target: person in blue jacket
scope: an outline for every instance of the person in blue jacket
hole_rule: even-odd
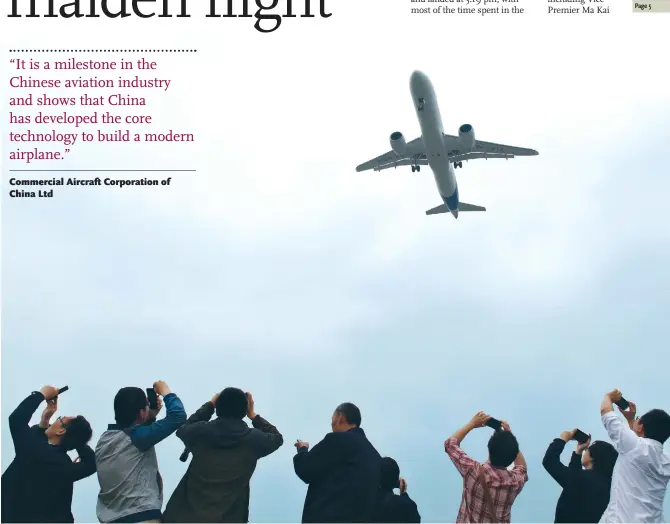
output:
[[[95,452],[98,479],[100,487],[96,510],[99,521],[103,523],[114,523],[160,522],[162,515],[163,485],[158,466],[155,445],[167,438],[180,428],[187,419],[183,403],[164,381],[156,381],[153,387],[159,397],[158,410],[150,410],[147,396],[143,388],[127,387],[119,390],[114,400],[114,407],[116,424],[111,424],[98,441]],[[164,401],[167,414],[162,420],[156,420],[157,415]]]

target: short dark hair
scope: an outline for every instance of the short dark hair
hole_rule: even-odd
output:
[[[615,464],[618,457],[618,453],[612,444],[602,441],[595,441],[588,448],[591,457],[593,470],[611,480]]]
[[[506,468],[514,462],[519,452],[519,447],[517,439],[510,431],[498,430],[491,437],[488,443],[489,457],[492,466],[499,468]]]
[[[343,415],[345,419],[348,423],[358,427],[360,427],[362,421],[362,417],[359,408],[352,403],[346,402],[341,404],[336,408],[335,412]]]
[[[653,439],[663,444],[670,438],[670,415],[662,409],[653,409],[644,415],[639,419],[639,423],[643,425],[644,434],[645,438]]]
[[[217,416],[226,418],[243,419],[247,413],[248,405],[248,400],[245,392],[238,388],[228,387],[221,392],[216,402],[216,412]]]
[[[61,446],[65,448],[68,451],[81,448],[91,440],[92,436],[92,429],[89,422],[82,416],[80,415],[67,422],[65,429],[66,430],[61,441]]]
[[[148,407],[148,400],[145,391],[137,387],[124,387],[118,391],[114,399],[114,410],[116,423],[124,429],[133,425],[141,411]]]
[[[398,487],[400,474],[399,466],[393,458],[385,457],[381,459],[380,474],[380,479],[379,484],[380,488],[386,490]]]

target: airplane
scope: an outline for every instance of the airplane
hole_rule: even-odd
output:
[[[397,131],[389,135],[392,150],[358,166],[355,171],[360,172],[370,170],[379,171],[400,166],[411,166],[413,172],[419,172],[422,165],[428,165],[432,170],[443,204],[426,211],[426,215],[440,214],[449,212],[457,219],[460,211],[486,211],[485,207],[460,202],[458,187],[455,175],[455,168],[462,168],[462,162],[477,159],[501,158],[508,159],[517,156],[534,156],[540,154],[535,150],[476,140],[473,125],[467,124],[460,126],[457,136],[445,134],[435,92],[432,83],[426,74],[420,71],[414,71],[410,78],[410,89],[421,131],[421,136],[407,143],[402,133]]]

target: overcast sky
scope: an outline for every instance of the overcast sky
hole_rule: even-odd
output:
[[[424,521],[454,521],[461,496],[461,480],[443,450],[443,441],[480,409],[509,421],[529,462],[530,480],[512,510],[515,522],[552,521],[559,488],[540,465],[546,446],[563,430],[577,427],[603,439],[598,409],[603,393],[617,387],[643,411],[667,405],[670,230],[667,217],[670,99],[660,53],[670,43],[661,28],[662,16],[631,15],[627,4],[605,19],[547,19],[539,8],[524,20],[408,18],[408,2],[340,0],[330,20],[289,19],[272,35],[257,34],[250,21],[205,19],[194,8],[191,20],[11,20],[5,48],[58,46],[113,48],[198,48],[198,54],[157,55],[157,77],[172,79],[170,90],[146,95],[154,129],[195,133],[195,144],[153,145],[76,145],[65,162],[34,167],[78,169],[197,169],[197,173],[174,173],[169,189],[58,188],[52,200],[8,199],[8,168],[26,167],[4,162],[9,145],[3,133],[2,276],[2,469],[14,457],[6,417],[24,397],[47,382],[72,388],[61,400],[60,414],[84,414],[94,425],[93,445],[113,418],[112,399],[118,388],[164,380],[181,396],[189,415],[223,386],[238,386],[254,393],[257,411],[276,425],[287,442],[277,453],[261,461],[252,482],[251,519],[257,522],[299,521],[306,488],[292,473],[293,442],[299,438],[316,444],[328,431],[333,407],[353,400],[362,409],[364,429],[381,454],[396,457]],[[355,173],[355,166],[389,150],[389,133],[402,130],[408,141],[420,134],[409,92],[409,75],[417,68],[427,73],[434,83],[447,134],[470,122],[478,139],[537,149],[539,157],[469,162],[456,172],[462,201],[487,207],[487,213],[425,216],[424,211],[442,203],[429,169]],[[185,472],[179,439],[171,437],[157,447],[168,495]],[[95,521],[96,476],[76,484],[73,511],[77,521]],[[464,449],[483,461],[490,430],[482,428],[465,440]]]

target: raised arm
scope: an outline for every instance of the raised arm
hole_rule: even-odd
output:
[[[46,402],[48,403],[42,414],[40,419],[39,428],[45,430],[49,428],[51,424],[51,419],[57,410],[57,404],[58,396]]]
[[[487,415],[482,411],[480,411],[465,425],[455,432],[450,438],[450,440],[455,440],[457,445],[460,445],[465,438],[472,430],[477,428],[484,427],[486,423],[491,417]]]
[[[9,416],[9,424],[10,432],[14,441],[15,447],[21,444],[21,440],[30,431],[29,423],[34,413],[44,399],[43,393],[35,392],[22,401],[19,405]]]
[[[527,464],[525,458],[523,454],[520,450],[515,458],[514,463],[513,461],[514,466],[511,470],[520,487],[521,490],[525,484],[528,480],[528,471]],[[505,420],[501,421],[502,430],[505,431],[511,432],[510,424]]]
[[[131,440],[136,447],[142,451],[146,451],[172,434],[181,426],[186,422],[186,415],[183,404],[176,394],[172,393],[165,383],[156,382],[158,388],[164,385],[168,392],[156,390],[160,394],[166,393],[163,396],[166,407],[166,416],[162,419],[145,426],[135,426],[131,433]]]
[[[252,425],[257,431],[253,431],[253,445],[258,457],[261,458],[271,454],[283,445],[283,437],[275,426],[259,415],[255,414],[252,420]]]
[[[193,446],[198,439],[202,429],[214,414],[217,394],[209,401],[204,404],[193,414],[187,420],[176,432],[176,436],[183,441],[187,448]]]
[[[471,458],[461,449],[460,445],[464,438],[475,428],[483,427],[490,417],[483,412],[480,411],[464,426],[458,430],[449,438],[445,441],[444,445],[445,451],[460,474],[464,477],[471,470],[476,467],[479,463]]]
[[[582,462],[582,456],[584,451],[590,447],[591,441],[590,435],[588,440],[583,443],[577,443],[576,450],[572,453],[568,468],[569,467],[572,470],[579,471],[583,471]]]
[[[603,424],[612,443],[619,453],[623,454],[628,452],[635,448],[638,442],[639,438],[621,419],[615,412],[607,412],[602,417]]]
[[[29,424],[32,417],[39,406],[45,400],[50,400],[56,397],[58,390],[52,386],[45,386],[38,392],[34,392],[22,401],[16,409],[9,415],[9,425],[10,431],[14,444],[16,453],[19,453],[28,442],[35,436],[31,430]]]
[[[620,399],[622,395],[619,390],[613,390],[605,395],[601,403],[600,413],[602,417],[607,413],[614,412],[613,402]]]
[[[527,464],[524,456],[522,452],[520,450],[514,461],[514,469],[522,468],[523,470],[527,471]]]
[[[283,442],[283,438],[275,426],[271,424],[266,420],[255,412],[255,402],[251,393],[247,392],[247,416],[251,421],[253,426],[256,431],[252,431],[252,445],[259,459],[272,453],[282,446]]]
[[[637,411],[635,403],[629,400],[629,407],[626,411],[619,409],[619,410],[624,417],[627,421],[629,428],[634,431],[634,425]]]
[[[564,449],[567,441],[571,439],[567,436],[564,431],[560,438],[555,439],[549,446],[546,451],[542,464],[545,469],[558,484],[565,488],[570,482],[572,470],[564,465],[560,460],[560,456]]]
[[[613,403],[622,397],[620,390],[614,390],[606,395],[605,395],[601,403],[601,419],[611,441],[619,453],[623,454],[629,452],[637,446],[639,438],[634,432],[628,424],[624,424],[620,417],[613,411]]]

